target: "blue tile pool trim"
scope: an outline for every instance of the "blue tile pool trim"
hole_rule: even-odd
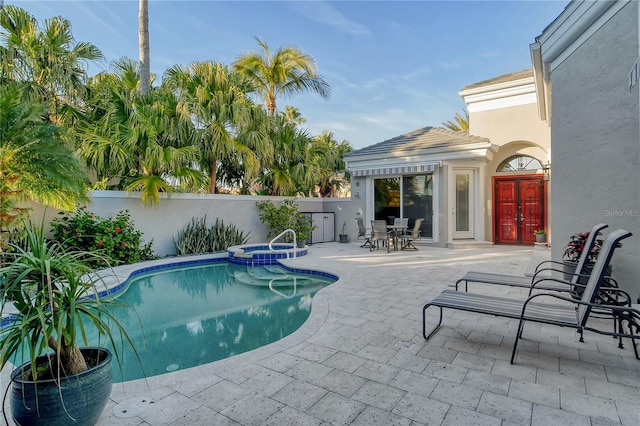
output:
[[[145,267],[132,271],[127,278],[118,285],[108,288],[108,289],[98,293],[99,297],[103,297],[115,294],[127,286],[132,279],[141,275],[162,270],[182,267],[227,262],[228,258],[224,255],[219,257],[194,260],[186,260],[161,264]]]
[[[274,244],[272,248],[276,251],[271,251],[267,244],[247,244],[245,245],[233,246],[228,248],[229,262],[234,264],[250,266],[264,266],[277,264],[279,259],[284,259],[303,256],[308,254],[308,247],[300,248],[293,248],[293,244]]]

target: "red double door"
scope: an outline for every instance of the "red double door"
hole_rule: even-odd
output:
[[[516,177],[494,178],[494,232],[496,244],[533,244],[535,240],[534,230],[545,228],[544,182],[542,177]]]

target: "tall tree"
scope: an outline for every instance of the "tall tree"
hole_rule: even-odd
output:
[[[325,99],[330,95],[330,88],[323,78],[318,75],[314,58],[293,47],[281,47],[272,55],[270,49],[262,39],[257,38],[258,43],[262,49],[261,53],[254,51],[240,55],[233,65],[234,70],[239,71],[249,79],[265,102],[266,109],[270,115],[274,115],[277,108],[276,100],[278,96],[288,97],[295,94],[310,90],[317,93]]]
[[[102,54],[97,47],[89,43],[75,41],[71,32],[71,23],[60,16],[45,20],[42,29],[38,24],[37,20],[25,10],[14,6],[6,6],[0,10],[0,82],[14,81],[27,84],[27,93],[50,104],[49,113],[56,114],[61,106],[73,101],[79,96],[83,95],[87,76],[86,76],[85,62],[102,59]]]
[[[41,102],[24,100],[22,85],[13,82],[0,85],[0,230],[5,231],[15,225],[14,220],[21,214],[16,204],[19,200],[29,200],[64,210],[73,210],[77,202],[87,199],[88,181],[80,164],[62,140],[62,132],[60,127],[43,118],[47,106]]]
[[[308,148],[313,141],[306,131],[298,128],[294,125],[287,122],[282,114],[271,116],[269,131],[269,137],[274,147],[274,153],[272,161],[264,161],[262,171],[259,179],[260,193],[277,196],[296,196],[308,193],[315,183],[313,164],[306,162]]]
[[[345,140],[339,143],[334,138],[333,132],[325,131],[320,136],[315,137],[308,151],[308,162],[314,164],[316,169],[315,173],[317,190],[320,197],[328,197],[335,196],[341,187],[348,184],[350,175],[346,168],[343,158],[344,154],[352,151],[353,149],[349,143]]]
[[[282,113],[287,123],[291,124],[298,125],[302,124],[306,122],[306,118],[302,117],[302,116],[298,108],[291,106],[287,105],[284,112]]]
[[[261,158],[271,158],[272,148],[266,134],[259,129],[260,117],[256,114],[255,107],[245,93],[252,88],[240,74],[229,70],[225,65],[208,61],[194,63],[187,67],[175,66],[166,71],[165,78],[168,85],[179,93],[183,112],[196,123],[196,127],[201,130],[201,167],[209,173],[209,193],[217,193],[218,173],[221,164],[241,166],[245,174],[254,175],[258,173]]]
[[[79,150],[89,166],[103,183],[115,181],[116,188],[142,192],[142,202],[149,204],[159,203],[160,193],[179,191],[200,191],[206,180],[200,171],[193,166],[199,162],[198,149],[194,145],[197,135],[193,123],[181,113],[179,104],[173,93],[165,87],[154,88],[145,95],[138,94],[138,84],[140,79],[138,62],[124,58],[114,64],[114,73],[102,73],[92,80],[90,106],[82,121],[77,125],[78,137],[82,141]]]
[[[150,73],[150,49],[148,23],[149,23],[148,4],[148,0],[139,0],[139,48],[140,70],[140,93],[144,95],[148,92],[151,84]]]
[[[460,113],[456,113],[455,118],[454,117],[455,122],[449,121],[442,123],[444,127],[450,130],[455,131],[469,131],[469,114],[467,110],[463,110],[464,118]]]

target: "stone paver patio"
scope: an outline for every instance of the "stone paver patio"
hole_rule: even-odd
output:
[[[587,332],[582,344],[574,330],[536,324],[526,325],[515,366],[509,363],[517,321],[483,315],[446,310],[442,328],[427,343],[422,336],[422,305],[471,270],[523,275],[541,252],[527,247],[502,247],[456,250],[419,246],[420,251],[388,253],[384,250],[370,252],[354,242],[314,244],[307,256],[286,263],[339,274],[339,281],[315,295],[310,318],[297,332],[273,344],[235,357],[202,366],[115,385],[111,399],[100,420],[101,425],[425,425],[640,425],[640,361],[635,359],[630,341],[625,340],[625,349],[618,349],[615,339]],[[498,286],[478,285],[473,291],[517,297],[526,295],[522,290]]]

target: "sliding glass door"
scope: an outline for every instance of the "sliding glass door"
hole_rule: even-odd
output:
[[[393,219],[397,217],[401,217],[400,200],[400,177],[388,177],[390,178],[374,179],[374,218],[377,220],[386,220],[389,224],[393,224]]]
[[[420,225],[421,237],[429,239],[433,237],[433,174],[424,174],[426,175],[407,176],[403,176],[403,217],[409,217],[409,228],[412,228],[416,219],[421,218],[425,219]]]
[[[433,174],[431,174],[374,179],[374,218],[392,223],[394,218],[399,217],[409,218],[409,228],[411,229],[418,218],[424,219],[421,225],[421,237],[426,238],[433,238]]]

